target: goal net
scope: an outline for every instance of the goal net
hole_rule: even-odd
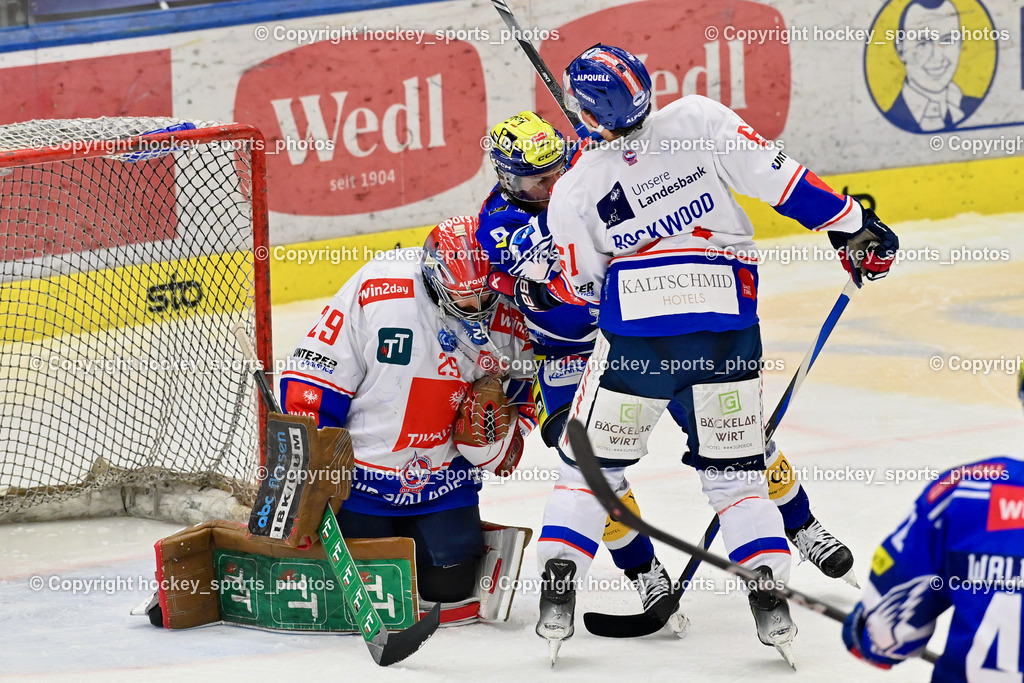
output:
[[[266,369],[271,359],[265,168],[262,135],[252,127],[154,118],[40,120],[0,127],[0,453],[0,522],[126,513],[191,523],[212,517],[238,517],[254,493],[265,415],[258,403],[250,368],[238,349],[230,327],[241,320]]]

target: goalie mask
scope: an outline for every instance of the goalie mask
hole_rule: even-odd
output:
[[[533,204],[540,204],[548,202],[553,184],[566,170],[566,148],[563,136],[551,124],[534,112],[524,111],[494,126],[490,132],[490,158],[503,191],[515,201]]]
[[[431,296],[445,314],[464,321],[475,322],[486,320],[495,308],[498,300],[497,295],[487,286],[487,276],[490,270],[489,258],[477,240],[476,233],[479,223],[477,216],[459,216],[445,220],[434,228],[428,236],[423,248],[422,268]]]

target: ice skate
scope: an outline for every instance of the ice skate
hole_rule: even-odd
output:
[[[798,549],[802,560],[809,559],[822,573],[831,578],[841,578],[852,586],[859,588],[853,569],[854,560],[851,550],[830,533],[811,515],[807,523],[795,530],[786,529],[786,534]]]
[[[748,599],[755,622],[758,638],[763,644],[775,647],[790,667],[796,669],[792,646],[792,642],[797,632],[797,628],[791,618],[787,601],[779,598],[764,590],[757,590],[755,584],[748,595]],[[753,571],[760,576],[761,580],[769,584],[774,580],[771,569],[766,566],[760,566]]]
[[[644,611],[651,610],[662,622],[666,622],[677,636],[683,637],[689,625],[689,621],[682,613],[674,614],[679,604],[679,596],[673,593],[672,580],[663,566],[655,556],[651,561],[649,569],[642,572],[627,572],[627,576],[632,580],[639,593]]]
[[[537,634],[548,641],[551,666],[555,664],[561,643],[571,637],[574,632],[574,614],[576,595],[574,579],[577,567],[573,561],[560,559],[549,559],[545,565],[542,581],[540,603],[540,615],[536,630]]]

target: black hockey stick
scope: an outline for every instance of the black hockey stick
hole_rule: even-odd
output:
[[[245,359],[251,366],[254,379],[263,401],[270,412],[281,414],[282,411],[278,401],[271,388],[257,356],[249,340],[245,324],[240,321],[231,327],[236,340],[237,344]]]
[[[612,518],[652,538],[656,538],[670,546],[694,556],[739,578],[758,591],[766,591],[779,598],[788,600],[805,608],[839,622],[843,623],[848,616],[846,612],[823,601],[773,581],[763,581],[752,571],[653,526],[636,515],[624,505],[606,481],[583,425],[578,420],[571,420],[567,426],[568,437],[577,463],[592,492],[606,509]],[[937,655],[924,649],[920,657],[933,664],[937,659]]]
[[[670,610],[665,606],[653,606],[641,613],[620,615],[589,612],[584,614],[584,623],[588,631],[599,636],[615,638],[642,637],[656,632],[663,628],[676,609],[683,594],[699,567],[702,558],[692,554],[673,589],[673,599]],[[859,290],[851,278],[846,285],[820,330],[817,336],[765,426],[765,443],[772,438],[794,395],[804,380],[854,293]],[[703,535],[701,545],[707,551],[719,531],[719,517],[715,515]]]
[[[440,603],[436,604],[426,615],[407,629],[400,631],[388,631],[371,605],[371,600],[355,567],[340,530],[328,505],[325,511],[321,530],[325,552],[329,547],[333,550],[327,557],[337,575],[350,608],[357,617],[361,632],[371,655],[378,665],[387,666],[403,660],[418,650],[437,629],[440,622]],[[231,328],[245,359],[252,365],[252,373],[264,401],[271,412],[281,413],[281,409],[249,340],[244,323],[238,322]],[[345,578],[354,576],[355,580]]]
[[[589,132],[578,116],[567,108],[565,104],[562,87],[541,58],[538,51],[529,41],[524,39],[524,33],[515,16],[505,0],[491,0],[492,4],[498,12],[509,30],[516,39],[561,110],[581,138],[589,138]]]

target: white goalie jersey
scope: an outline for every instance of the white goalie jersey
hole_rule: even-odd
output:
[[[281,381],[282,400],[287,413],[313,416],[320,426],[344,426],[350,431],[355,458],[353,493],[345,508],[370,514],[395,514],[394,507],[422,512],[475,503],[478,473],[457,451],[450,437],[457,410],[473,381],[487,375],[525,381],[532,376],[533,357],[522,315],[501,301],[487,323],[473,324],[442,315],[427,290],[420,266],[421,248],[395,250],[365,265],[339,290],[290,357]],[[461,488],[466,495],[447,495]]]

